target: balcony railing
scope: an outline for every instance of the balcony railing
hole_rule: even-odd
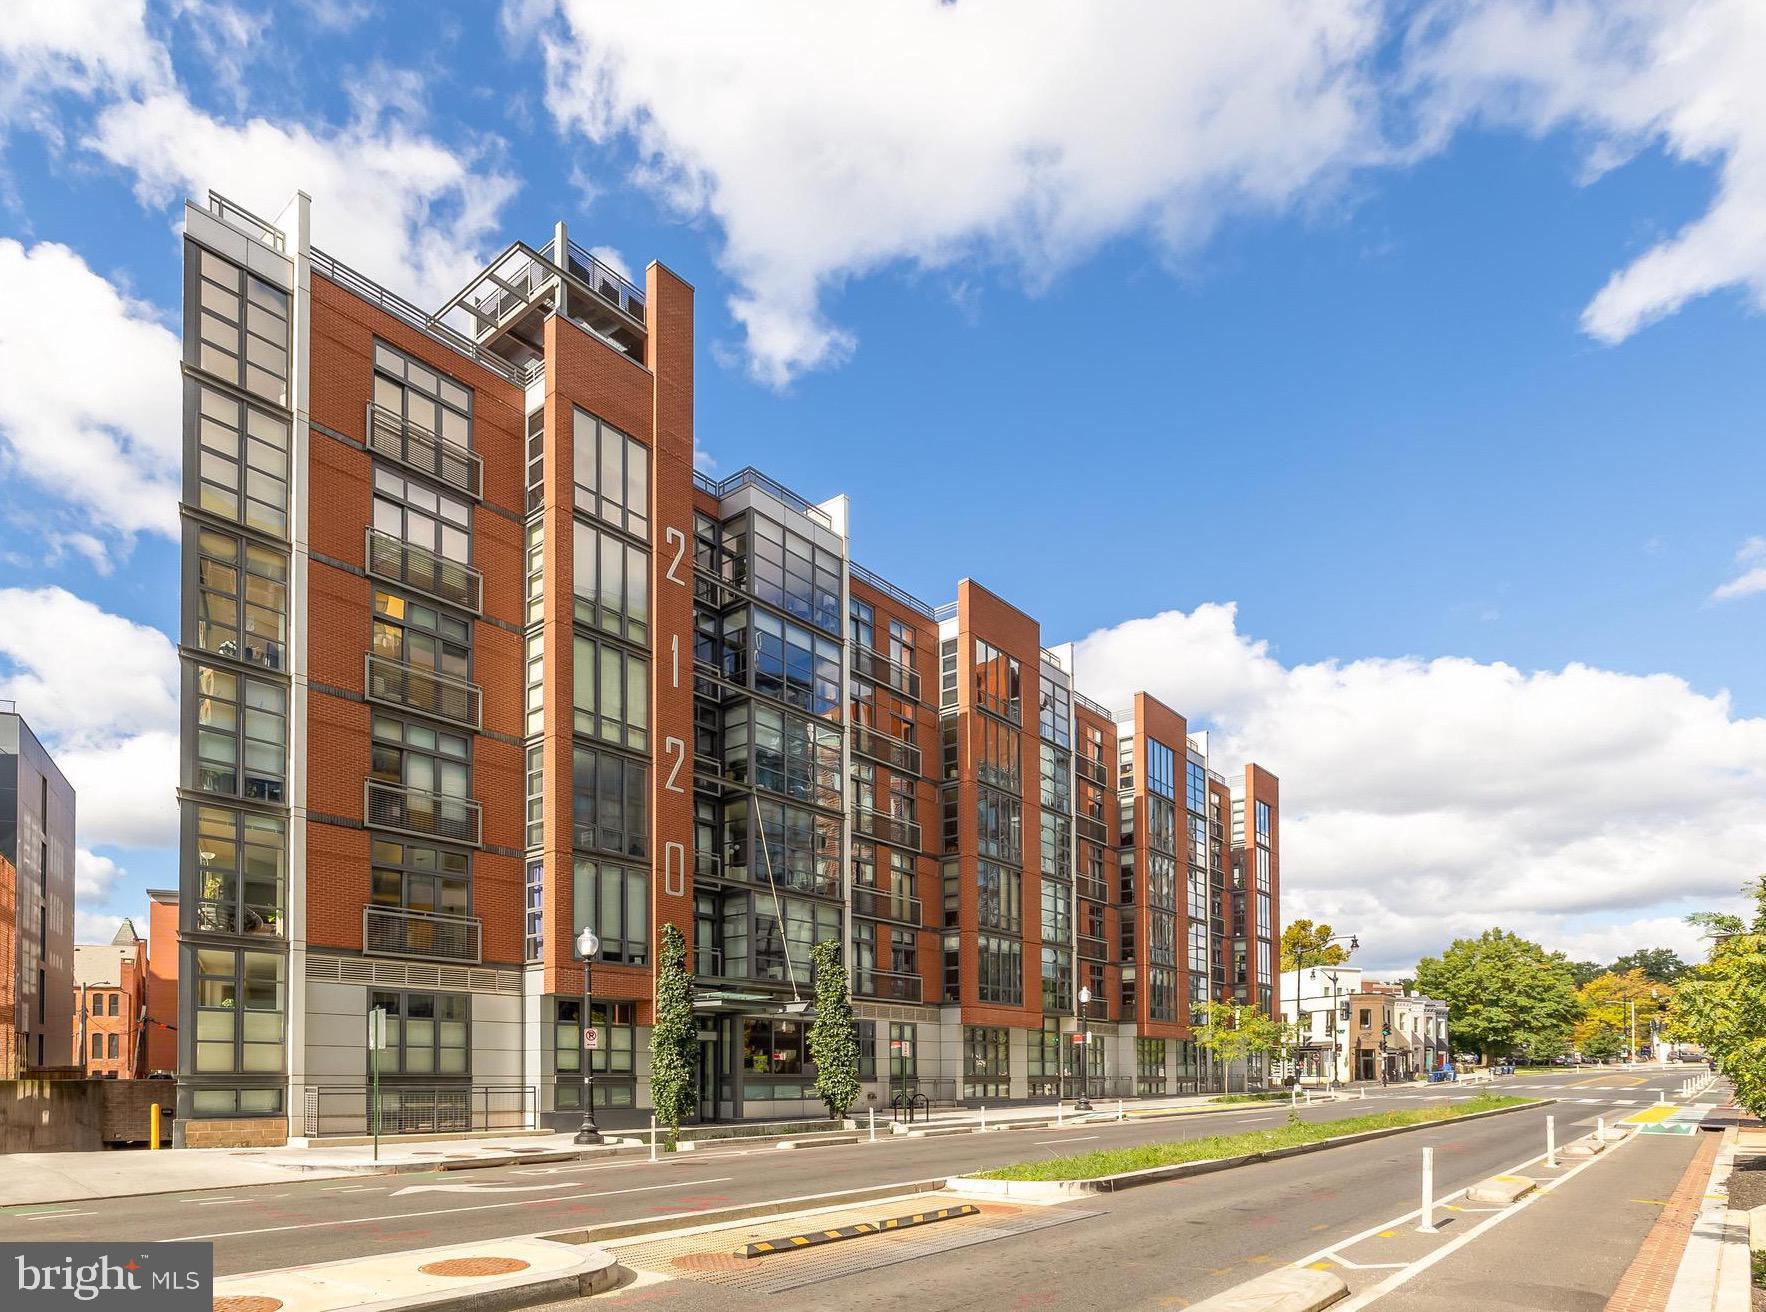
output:
[[[1076,771],[1079,776],[1098,785],[1107,787],[1109,783],[1107,771],[1103,763],[1086,756],[1075,754],[1074,758]]]
[[[1098,702],[1080,693],[1075,689],[1072,694],[1074,702],[1079,706],[1090,711],[1108,723],[1112,721],[1113,714],[1109,708]]]
[[[363,907],[363,951],[370,955],[407,957],[438,961],[476,963],[481,961],[481,922],[478,918],[371,905]]]
[[[365,560],[368,574],[478,614],[482,608],[482,574],[469,566],[448,559],[370,527],[366,531]]]
[[[478,686],[460,678],[368,653],[365,658],[365,693],[368,700],[393,705],[476,729],[480,726],[481,693]]]
[[[375,454],[394,460],[437,479],[475,498],[482,494],[482,459],[477,453],[439,436],[389,410],[368,402],[365,430],[367,447]]]
[[[724,955],[722,949],[708,948],[694,948],[694,974],[699,976],[722,978],[724,970]]]
[[[919,701],[922,682],[918,673],[864,646],[854,643],[851,646],[853,671],[861,677],[885,684],[912,700]]]
[[[1083,958],[1094,960],[1107,960],[1106,942],[1103,938],[1082,934],[1078,934],[1076,938],[1078,955]]]
[[[473,799],[449,796],[372,779],[365,781],[365,823],[370,827],[434,837],[476,846],[481,844],[481,805]]]
[[[918,748],[866,726],[855,724],[853,728],[853,751],[900,772],[917,776],[921,773],[922,756]]]
[[[1099,844],[1108,844],[1109,838],[1107,828],[1103,822],[1087,816],[1076,816],[1076,825],[1079,836]]]
[[[360,1136],[377,1128],[381,1135],[459,1133],[474,1131],[511,1131],[535,1128],[537,1121],[537,1090],[532,1086],[441,1085],[432,1087],[404,1086],[388,1081],[380,1089],[378,1127],[371,1120],[374,1105],[368,1085],[297,1086],[302,1128],[307,1138],[343,1135]]]
[[[861,996],[902,1002],[919,1003],[922,999],[923,982],[918,974],[859,968],[855,973],[856,977],[854,992]]]
[[[871,918],[895,921],[918,926],[922,923],[922,902],[915,896],[864,886],[855,886],[852,890],[853,914]]]
[[[1110,901],[1107,885],[1105,881],[1082,875],[1077,879],[1077,889],[1080,896],[1097,902],[1106,902]]]
[[[874,572],[852,562],[848,566],[852,577],[863,582],[908,607],[922,614],[931,615],[933,610],[931,604],[924,601],[900,588]]]
[[[921,833],[919,825],[905,821],[863,808],[855,808],[853,812],[855,830],[862,835],[909,849],[919,850],[921,842]]]

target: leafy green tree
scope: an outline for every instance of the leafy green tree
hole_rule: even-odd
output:
[[[816,1090],[831,1118],[842,1119],[859,1096],[859,1056],[856,1025],[851,1006],[847,973],[840,959],[840,943],[827,939],[811,949],[816,983],[816,1014],[808,1036],[810,1052],[817,1069]]]
[[[1419,991],[1449,1004],[1449,1028],[1455,1048],[1473,1048],[1485,1058],[1527,1054],[1536,1058],[1561,1048],[1580,1014],[1571,965],[1563,955],[1494,927],[1476,938],[1455,940],[1439,958],[1425,958],[1418,962],[1416,974]]]
[[[1638,949],[1620,957],[1608,968],[1611,974],[1622,976],[1633,970],[1640,971],[1646,978],[1659,984],[1675,984],[1690,967],[1673,950],[1666,948]]]
[[[1348,961],[1354,950],[1348,944],[1330,942],[1336,935],[1333,926],[1328,923],[1315,923],[1309,919],[1302,918],[1289,922],[1282,931],[1280,958],[1283,972],[1318,966],[1338,965]]]
[[[1275,1021],[1268,1014],[1253,1006],[1228,1002],[1204,1002],[1195,1005],[1192,1013],[1196,1020],[1195,1039],[1198,1047],[1211,1054],[1222,1067],[1229,1081],[1232,1066],[1254,1055],[1265,1055],[1273,1059],[1282,1054],[1293,1040],[1293,1027]],[[1247,1063],[1244,1074],[1244,1089],[1248,1092],[1249,1068]]]
[[[1695,967],[1676,993],[1671,1028],[1699,1043],[1734,1085],[1736,1101],[1755,1116],[1766,1115],[1766,880],[1765,876],[1747,887],[1757,907],[1751,924],[1744,924],[1741,919],[1708,912],[1687,919],[1719,934],[1706,963]]]
[[[1598,1060],[1615,1055],[1629,1047],[1633,1022],[1639,1045],[1648,1044],[1653,1025],[1664,1013],[1674,990],[1652,980],[1639,968],[1624,973],[1604,972],[1580,988],[1577,997],[1582,1013],[1573,1030],[1573,1042],[1585,1056]]]
[[[686,966],[686,945],[681,930],[672,923],[664,924],[655,982],[654,1022],[651,1034],[651,1096],[658,1123],[667,1129],[667,1148],[674,1149],[681,1123],[694,1111],[697,1098],[695,1067],[697,1056],[697,1024],[693,1014],[692,981]]]
[[[1607,968],[1597,962],[1589,961],[1579,961],[1570,963],[1570,967],[1574,984],[1579,989],[1585,986],[1592,980],[1606,972]]]

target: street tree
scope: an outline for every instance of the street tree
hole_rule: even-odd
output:
[[[1574,984],[1579,989],[1586,985],[1589,981],[1606,972],[1607,968],[1597,962],[1589,961],[1578,961],[1570,963],[1570,967]]]
[[[1281,938],[1281,968],[1284,972],[1297,970],[1306,967],[1338,965],[1348,961],[1354,949],[1344,943],[1330,942],[1336,936],[1334,927],[1328,923],[1315,923],[1311,920],[1302,918],[1290,922],[1283,930]]]
[[[655,982],[654,1023],[651,1035],[651,1094],[657,1122],[667,1130],[667,1147],[673,1150],[681,1123],[693,1112],[696,1101],[697,1024],[693,1015],[692,980],[686,966],[686,945],[681,930],[672,923],[664,924]]]
[[[1561,1050],[1580,1014],[1570,961],[1512,933],[1492,927],[1476,938],[1456,939],[1439,958],[1427,957],[1418,962],[1416,974],[1419,991],[1449,1004],[1449,1028],[1456,1049],[1471,1048],[1485,1058],[1529,1054],[1536,1058]]]
[[[1689,970],[1688,964],[1669,948],[1637,949],[1620,957],[1608,968],[1612,974],[1623,975],[1636,969],[1655,983],[1673,985]]]
[[[1674,989],[1650,978],[1641,968],[1635,968],[1623,973],[1603,972],[1578,989],[1577,999],[1581,1012],[1571,1035],[1578,1050],[1591,1059],[1604,1059],[1629,1049],[1633,1035],[1646,1042],[1665,1013]]]
[[[1756,1116],[1766,1115],[1766,880],[1765,876],[1747,887],[1756,907],[1750,924],[1737,917],[1708,913],[1687,919],[1718,934],[1707,961],[1693,970],[1677,991],[1672,1017],[1674,1031],[1699,1043],[1734,1085],[1736,1102]]]
[[[840,943],[836,940],[824,940],[812,948],[816,987],[815,1017],[808,1036],[811,1057],[816,1064],[816,1091],[831,1118],[842,1119],[859,1096],[859,1050],[846,970],[840,959]]]
[[[1249,1057],[1260,1055],[1273,1059],[1282,1055],[1292,1040],[1292,1027],[1278,1022],[1256,1007],[1229,1002],[1205,1002],[1196,1004],[1192,1011],[1197,1046],[1211,1055],[1223,1068],[1223,1081],[1229,1083],[1232,1065],[1245,1062],[1243,1090],[1249,1090]]]

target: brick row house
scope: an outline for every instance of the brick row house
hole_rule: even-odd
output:
[[[1143,694],[1113,713],[1076,689],[1072,647],[1046,648],[1036,619],[967,578],[936,607],[853,561],[849,499],[812,500],[752,468],[717,481],[694,469],[693,288],[657,263],[631,283],[556,229],[538,246],[514,242],[439,311],[421,310],[310,245],[304,195],[271,223],[216,197],[186,210],[183,843],[178,909],[178,1126],[206,1144],[360,1132],[367,1116],[367,1014],[386,1010],[382,1123],[390,1132],[573,1124],[580,1113],[586,1024],[594,1029],[596,1119],[617,1126],[645,1118],[654,973],[663,926],[677,925],[691,944],[702,1120],[799,1116],[816,1108],[807,1038],[811,947],[830,938],[844,944],[860,1026],[864,1103],[883,1108],[905,1087],[969,1101],[1069,1094],[1088,1060],[1096,1094],[1172,1093],[1217,1079],[1193,1046],[1191,1007],[1216,996],[1273,1008],[1273,946],[1279,936],[1279,785],[1256,765],[1226,776],[1180,714]],[[587,1015],[573,939],[588,924],[602,941]]]

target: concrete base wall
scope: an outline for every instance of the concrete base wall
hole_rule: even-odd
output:
[[[236,1118],[189,1120],[181,1124],[180,1146],[190,1148],[233,1147],[280,1147],[288,1142],[288,1122],[282,1117],[265,1118]]]
[[[0,1154],[20,1152],[92,1151],[119,1144],[148,1142],[150,1103],[159,1102],[162,1109],[162,1143],[171,1141],[176,1086],[168,1081],[57,1080],[20,1079],[0,1082]]]

